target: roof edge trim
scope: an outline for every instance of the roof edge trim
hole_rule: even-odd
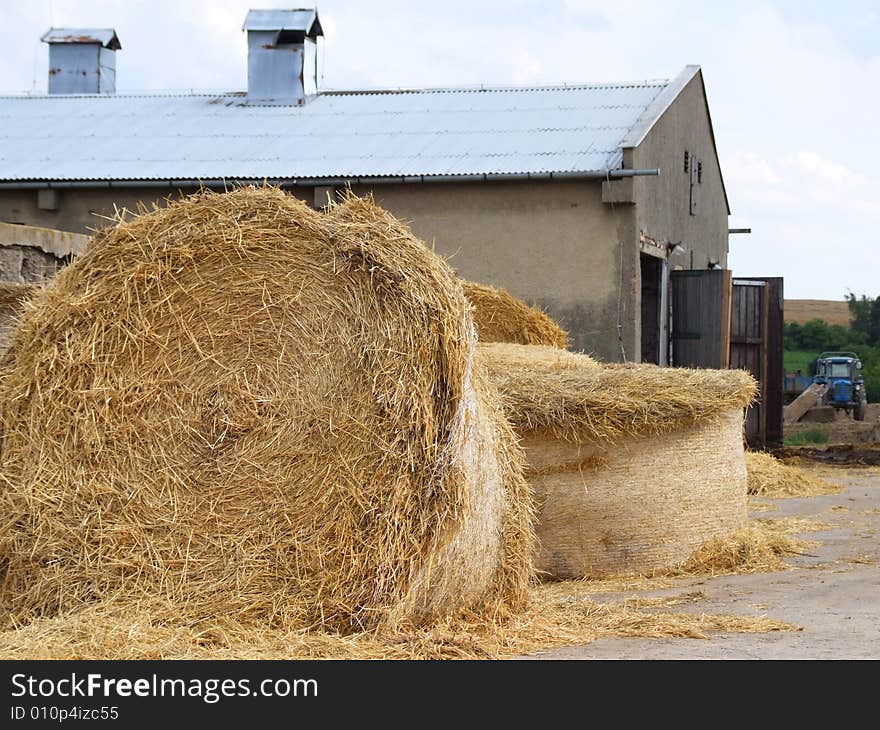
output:
[[[687,65],[675,78],[671,80],[646,108],[642,114],[623,139],[620,145],[621,149],[629,149],[637,147],[645,138],[659,119],[685,87],[700,71],[700,65]]]
[[[266,184],[296,186],[364,184],[386,184],[446,182],[525,180],[566,180],[577,179],[604,180],[618,177],[618,171],[613,169],[575,171],[506,173],[477,173],[430,175],[394,176],[338,176],[319,178],[270,177],[240,177],[232,176],[228,178],[115,179],[13,180],[0,178],[0,189],[41,189],[160,187],[176,186],[189,187],[216,187],[230,185]]]
[[[40,41],[50,44],[99,44],[111,50],[121,50],[121,44],[114,28],[78,28],[52,27],[41,36]]]

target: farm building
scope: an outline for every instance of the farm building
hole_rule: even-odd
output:
[[[729,207],[717,153],[701,69],[688,65],[674,80],[504,88],[463,88],[373,91],[325,91],[317,89],[316,50],[322,28],[316,11],[251,11],[244,22],[248,46],[248,89],[220,94],[116,94],[115,59],[122,46],[114,30],[52,29],[43,36],[50,53],[48,94],[0,97],[0,221],[83,233],[102,224],[113,212],[205,186],[221,188],[240,181],[276,183],[317,207],[346,185],[359,194],[372,192],[383,207],[412,223],[413,231],[449,258],[461,276],[499,286],[545,309],[571,333],[571,346],[610,361],[625,359],[670,364],[670,321],[676,305],[669,282],[671,271],[726,269]]]

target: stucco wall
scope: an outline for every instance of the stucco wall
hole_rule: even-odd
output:
[[[58,210],[40,210],[37,206],[37,190],[0,190],[0,221],[46,227],[66,231],[89,234],[95,229],[107,225],[114,214],[114,206],[135,211],[139,202],[150,205],[154,202],[160,202],[169,196],[175,197],[181,193],[194,193],[195,188],[144,187],[140,188],[79,188],[58,190]],[[312,202],[312,188],[290,191],[308,201]]]
[[[415,232],[449,260],[461,276],[505,288],[530,303],[542,307],[571,333],[573,349],[589,351],[604,359],[617,361],[619,350],[616,327],[618,310],[620,241],[634,241],[632,206],[609,207],[601,202],[601,183],[590,181],[513,181],[377,186],[372,190],[378,202],[397,216],[409,220]],[[627,343],[635,341],[630,287],[632,243],[625,247],[625,274],[621,304]]]
[[[636,168],[660,168],[661,174],[656,177],[638,177],[633,179],[633,195],[636,202],[635,211],[636,247],[640,236],[644,234],[660,244],[681,242],[685,251],[667,256],[669,269],[707,269],[710,261],[717,261],[723,268],[727,267],[728,241],[728,212],[720,170],[713,143],[711,126],[702,79],[702,72],[698,72],[661,116],[637,148],[624,151],[625,166]],[[695,214],[690,213],[690,168],[702,163],[702,181],[695,184],[697,202]],[[637,266],[634,271],[634,292],[641,292],[640,272]],[[641,311],[636,307],[634,328],[641,332]],[[688,151],[689,171],[684,170],[684,152]],[[653,247],[647,246],[646,251],[651,254]]]
[[[639,147],[626,153],[625,159],[635,168],[661,168],[660,177],[643,177],[634,179],[637,228],[658,241],[682,242],[687,252],[671,257],[670,265],[686,268],[706,269],[710,258],[719,261],[726,269],[728,246],[728,213],[725,202],[721,175],[713,146],[702,81],[699,71],[656,123]],[[684,150],[689,152],[691,164],[703,163],[702,183],[697,185],[697,215],[689,213],[690,176],[684,170]]]
[[[572,346],[611,360],[620,359],[617,332],[619,285],[624,283],[620,303],[626,349],[631,358],[637,341],[634,317],[639,303],[634,299],[633,244],[635,237],[631,204],[611,207],[601,202],[601,183],[589,181],[507,181],[375,186],[372,190],[378,202],[397,216],[409,220],[417,234],[435,247],[465,277],[507,288],[516,295],[547,310],[572,333]],[[79,232],[108,223],[101,216],[112,216],[114,205],[135,210],[138,202],[151,203],[177,191],[159,188],[81,189],[60,191],[58,211],[38,210],[36,191],[0,191],[0,219]],[[315,199],[312,188],[298,188],[291,191],[311,203]],[[623,252],[625,275],[620,278],[621,240],[626,242]],[[354,188],[359,195],[371,191],[367,188]]]

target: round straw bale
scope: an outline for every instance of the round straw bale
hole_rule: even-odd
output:
[[[742,433],[743,409],[755,395],[755,382],[745,371],[721,371],[631,366],[606,366],[578,354],[555,361],[522,345],[517,359],[493,346],[480,346],[479,352],[501,394],[508,417],[520,436],[526,459],[526,475],[534,491],[537,505],[536,531],[539,545],[536,566],[547,578],[595,577],[619,573],[648,573],[680,564],[706,542],[731,534],[746,524],[746,473]]]
[[[463,284],[466,297],[473,306],[475,324],[479,341],[484,342],[503,342],[530,345],[544,345],[563,349],[567,346],[568,335],[562,327],[541,310],[530,306],[503,289],[465,280]]]
[[[87,250],[28,303],[0,382],[2,441],[0,513],[0,603],[19,623],[98,601],[160,604],[189,625],[222,613],[248,624],[357,630],[492,604],[493,610],[522,601],[530,572],[530,508],[515,446],[492,389],[474,362],[474,335],[467,302],[452,271],[404,226],[366,200],[351,199],[328,215],[317,212],[276,188],[244,188],[221,195],[207,191],[126,219],[98,233]]]
[[[552,346],[535,345],[525,346],[518,344],[502,342],[491,342],[489,343],[478,343],[478,350],[482,361],[496,377],[510,369],[521,371],[528,369],[534,370],[540,373],[576,372],[588,367],[601,367],[601,363],[587,355],[572,352]]]
[[[553,578],[597,577],[623,573],[647,574],[683,563],[705,543],[733,534],[747,524],[746,481],[742,439],[742,412],[729,410],[714,420],[660,436],[645,435],[620,439],[614,446],[602,447],[591,443],[573,444],[552,440],[549,445],[539,437],[525,437],[523,444],[528,459],[535,461],[535,471],[528,474],[538,507],[536,530],[538,537],[537,571]],[[570,448],[559,453],[551,452],[565,443]]]
[[[24,300],[29,298],[40,288],[39,285],[33,284],[5,281],[0,283],[0,309],[4,310],[11,309],[17,312],[21,310]]]
[[[38,285],[12,282],[0,282],[0,355],[4,354],[8,348],[12,331],[17,324],[25,301],[33,295],[38,289]]]

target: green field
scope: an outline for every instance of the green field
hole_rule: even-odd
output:
[[[810,375],[810,365],[819,353],[811,351],[799,350],[784,350],[783,355],[784,372],[795,372],[800,369],[803,375]]]

